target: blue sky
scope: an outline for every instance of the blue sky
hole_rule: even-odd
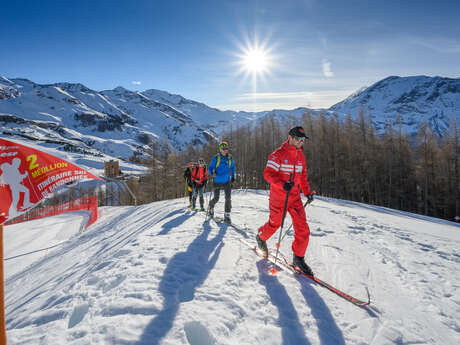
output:
[[[120,86],[133,90],[161,89],[221,109],[256,111],[306,106],[315,108],[329,107],[363,86],[368,86],[390,75],[407,76],[420,75],[460,78],[460,28],[458,17],[460,1],[424,1],[420,0],[392,1],[265,0],[255,1],[232,0],[106,1],[90,0],[68,1],[10,1],[2,0],[0,8],[0,75],[10,78],[23,77],[38,83],[79,82],[94,90],[110,89]],[[241,60],[252,47],[264,52],[267,63],[266,70],[257,73],[245,71]]]

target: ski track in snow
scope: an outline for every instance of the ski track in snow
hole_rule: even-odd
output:
[[[80,227],[81,215],[73,213],[6,227],[5,236],[7,278],[5,284],[8,344],[168,344],[206,345],[211,344],[265,344],[320,344],[325,345],[348,344],[460,344],[460,279],[458,274],[460,235],[460,227],[456,224],[387,209],[333,199],[318,198],[306,208],[311,234],[306,259],[319,278],[358,298],[365,299],[367,286],[371,294],[371,308],[359,308],[304,278],[285,272],[269,275],[269,264],[238,241],[242,234],[230,226],[205,219],[205,213],[186,210],[184,199],[164,201],[136,207],[101,207],[99,220],[83,233],[76,231]],[[232,221],[240,228],[245,228],[248,240],[253,242],[258,227],[268,220],[268,196],[266,191],[233,191]],[[281,252],[290,257],[291,231],[281,244]],[[68,223],[66,238],[55,235],[64,222]],[[30,231],[40,226],[44,222],[43,235]],[[222,200],[216,207],[216,214],[224,213]],[[272,248],[279,235],[278,231],[268,242]],[[287,216],[284,229],[289,227],[291,218]]]

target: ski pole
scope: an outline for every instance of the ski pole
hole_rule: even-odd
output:
[[[206,203],[207,207],[205,208],[208,208],[209,204],[209,195],[207,191],[207,185],[208,181],[206,180],[204,188],[204,192],[206,197]]]
[[[211,195],[209,195],[208,204],[207,206],[206,217],[205,219],[207,220],[209,216],[210,204]],[[210,178],[208,179],[208,183],[211,177],[212,179],[212,183],[214,183],[214,180],[211,175]],[[214,189],[215,188],[211,188],[210,192],[208,193],[211,194],[212,194],[212,193]]]
[[[184,188],[184,202],[186,206],[187,204],[187,184],[185,181]]]
[[[275,263],[276,265],[278,255],[279,253],[279,244],[281,240],[282,232],[283,227],[287,209],[288,201],[288,199],[290,192],[290,191],[292,188],[288,190],[286,194],[286,198],[283,212],[281,225],[279,239],[278,243],[276,247],[277,247],[275,259]],[[275,268],[273,268],[269,271],[273,274],[277,274],[275,273],[277,272]],[[291,173],[289,178],[289,182],[292,182],[292,178],[293,174]]]
[[[289,232],[293,225],[293,224],[292,222],[290,226],[287,230],[283,236],[278,244],[279,246],[280,244],[280,243]],[[308,200],[304,203],[303,207],[306,208],[306,206],[307,206],[314,200]],[[316,195],[316,191],[312,191],[314,192],[312,194]]]

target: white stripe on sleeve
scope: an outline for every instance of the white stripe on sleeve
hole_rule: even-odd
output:
[[[280,166],[281,165],[272,160],[268,160],[267,164],[270,163],[279,168]]]
[[[277,168],[272,162],[268,162],[266,166],[267,167],[269,167],[276,171],[279,171],[280,170],[278,166]]]

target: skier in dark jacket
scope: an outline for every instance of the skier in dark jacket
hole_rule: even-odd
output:
[[[301,200],[300,189],[310,202],[313,198],[308,181],[305,156],[302,151],[304,142],[307,137],[302,127],[298,126],[293,128],[289,131],[288,140],[279,148],[269,155],[266,167],[264,171],[264,178],[270,185],[269,207],[270,211],[269,221],[259,228],[256,238],[259,247],[267,257],[268,253],[266,241],[275,233],[282,223],[282,217],[287,196],[287,192],[290,191],[288,196],[287,211],[291,216],[295,233],[292,245],[293,257],[293,264],[305,273],[314,276],[311,268],[305,263],[304,258],[306,250],[308,245],[310,232],[306,219],[305,210]]]
[[[219,144],[219,152],[212,160],[207,171],[211,177],[215,175],[213,183],[214,191],[214,196],[209,205],[209,213],[210,217],[214,217],[214,205],[218,202],[220,194],[220,190],[223,189],[225,193],[225,207],[224,220],[229,223],[231,222],[230,216],[231,208],[231,192],[232,184],[235,179],[235,163],[233,158],[229,152],[229,146],[227,142],[224,141]]]
[[[184,172],[185,188],[189,198],[189,207],[193,206],[192,205],[193,185],[192,176],[191,178],[192,172],[192,170],[194,166],[194,164],[193,162],[189,162],[187,167],[185,171]]]

